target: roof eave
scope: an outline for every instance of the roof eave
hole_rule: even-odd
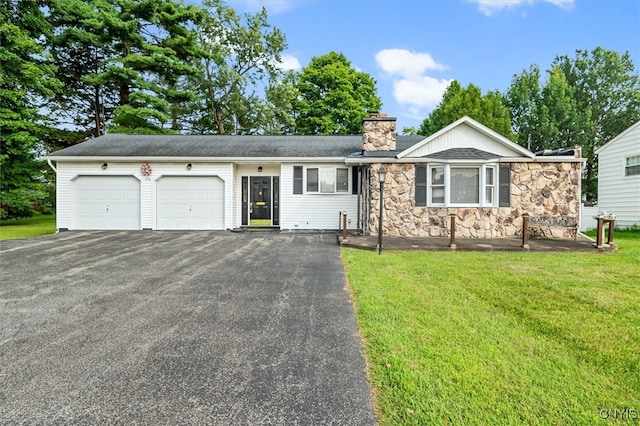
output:
[[[203,162],[212,163],[265,163],[270,162],[275,163],[298,162],[345,162],[345,156],[335,157],[191,157],[181,156],[169,157],[139,156],[47,156],[45,159],[58,162],[84,162],[107,161],[128,163],[139,162],[183,162],[187,161],[193,163]]]

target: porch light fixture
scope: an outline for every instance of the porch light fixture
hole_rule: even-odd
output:
[[[380,184],[380,197],[379,218],[378,241],[378,254],[380,255],[382,251],[382,245],[383,223],[383,201],[384,187],[385,179],[387,171],[385,169],[382,165],[378,170],[378,180]]]
[[[262,165],[261,167],[260,165],[257,170],[260,174],[261,173],[263,169]]]
[[[189,163],[186,165],[186,169],[189,170],[193,169],[192,168],[192,164],[190,163]]]
[[[108,166],[108,164],[107,163],[103,163],[101,166],[102,170],[106,170]]]

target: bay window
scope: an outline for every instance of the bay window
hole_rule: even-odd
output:
[[[416,206],[455,206],[498,207],[498,172],[497,164],[466,165],[441,164],[439,165],[417,165],[415,174]],[[501,187],[500,191],[505,191],[508,199],[508,186],[505,190]]]

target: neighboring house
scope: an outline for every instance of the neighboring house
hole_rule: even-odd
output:
[[[466,116],[432,136],[396,136],[394,118],[374,117],[363,119],[363,134],[350,136],[261,136],[107,135],[55,152],[47,158],[57,174],[57,226],[59,230],[80,229],[203,229],[221,230],[257,226],[268,226],[284,230],[334,230],[339,228],[341,213],[347,213],[348,229],[377,234],[379,191],[377,172],[382,164],[388,170],[385,189],[384,234],[414,236],[447,236],[449,231],[449,213],[458,215],[457,232],[461,237],[493,237],[512,236],[522,232],[522,213],[529,212],[532,235],[555,238],[575,238],[580,206],[580,175],[582,160],[572,154],[537,156]]]
[[[600,213],[606,212],[616,214],[616,226],[625,227],[635,224],[640,226],[640,120],[633,125],[595,151],[598,156],[598,209]]]

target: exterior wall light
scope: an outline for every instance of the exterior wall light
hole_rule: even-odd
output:
[[[101,166],[102,170],[106,170],[108,166],[108,164],[107,163],[103,163]]]
[[[263,169],[262,165],[261,167],[260,165],[257,170],[258,170],[259,173],[261,173]]]
[[[186,169],[189,170],[193,169],[192,168],[192,164],[190,163],[189,163],[186,165]]]

